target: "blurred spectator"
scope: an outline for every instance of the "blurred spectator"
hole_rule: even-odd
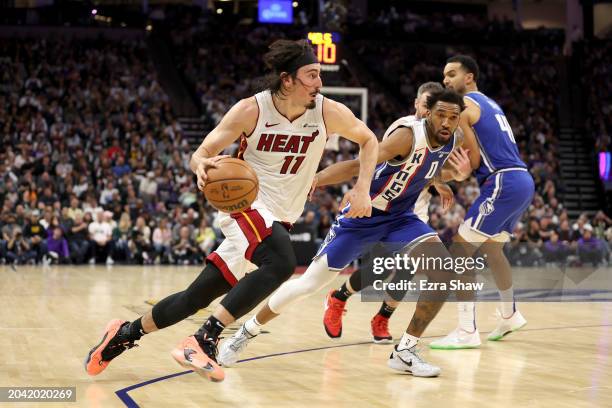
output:
[[[570,225],[568,220],[564,220],[562,221],[561,221],[558,233],[560,241],[566,243],[564,244],[568,244],[573,241],[573,233],[571,229],[570,230]]]
[[[204,256],[208,256],[214,248],[216,241],[216,235],[213,229],[208,225],[208,221],[206,217],[202,217],[198,228],[194,230],[193,237],[196,244]]]
[[[46,233],[45,229],[40,222],[40,214],[39,210],[33,210],[30,215],[29,223],[26,225],[24,237],[29,241],[28,250],[35,253],[35,259],[37,262],[42,259],[42,257],[45,252],[45,243]]]
[[[12,214],[7,214],[4,218],[3,223],[2,230],[1,228],[2,237],[0,240],[0,258],[5,261],[7,260],[7,245],[10,240],[14,239],[15,236],[14,232],[17,228],[22,229],[17,225],[15,216]]]
[[[150,264],[153,260],[151,256],[152,251],[151,244],[151,232],[150,227],[146,225],[145,218],[139,215],[136,220],[135,224],[132,229],[131,239],[129,243],[129,248],[135,262],[141,264]]]
[[[65,264],[70,262],[70,254],[67,240],[64,238],[63,231],[60,226],[54,226],[49,230],[49,234],[47,240],[47,253],[45,256],[44,263],[54,263]]]
[[[570,254],[570,249],[567,244],[559,240],[559,235],[556,231],[552,230],[550,235],[550,239],[544,243],[542,250],[543,255],[545,263],[549,263],[556,264],[562,266],[566,264],[568,255]]]
[[[194,243],[191,238],[190,229],[186,226],[182,226],[179,230],[179,234],[178,239],[174,241],[172,248],[172,255],[174,259],[176,264],[180,264],[187,265],[191,264],[195,259],[194,255],[196,254],[197,249]]]
[[[73,263],[78,264],[84,263],[88,259],[91,247],[89,239],[89,225],[84,220],[82,210],[74,211],[74,222],[67,235],[69,244],[69,248]]]
[[[152,170],[146,173],[146,177],[141,180],[139,188],[139,196],[147,203],[153,201],[157,198],[157,193],[158,185],[155,179],[155,174]]]
[[[119,193],[118,189],[116,189],[112,181],[105,182],[105,188],[101,191],[100,198],[100,204],[103,206],[107,206],[112,203]]]
[[[24,236],[20,227],[16,227],[13,232],[7,243],[6,250],[6,259],[8,263],[19,264],[34,263],[37,259],[37,252],[31,249],[31,246]]]
[[[528,267],[537,265],[540,258],[540,254],[537,243],[529,239],[528,235],[524,228],[525,227],[520,221],[515,228],[510,243],[505,248],[506,254],[511,265]],[[533,229],[537,227],[537,221],[532,220]],[[536,235],[533,230],[531,234],[539,240],[539,234]]]
[[[104,215],[101,211],[96,214],[96,221],[90,223],[88,229],[92,243],[92,250],[93,250],[91,263],[104,263],[102,262],[112,263],[112,258],[110,257],[111,251],[112,226],[104,219]]]
[[[132,229],[131,220],[129,214],[126,212],[122,212],[120,218],[119,222],[113,229],[112,235],[113,243],[113,251],[112,256],[114,262],[118,260],[126,262],[130,262],[130,252],[129,245]]]
[[[179,240],[180,230],[183,227],[187,227],[189,231],[189,235],[192,236],[194,228],[192,224],[190,224],[189,219],[189,215],[180,211],[177,217],[180,221],[173,226],[172,233],[172,238],[173,242],[177,242]]]
[[[155,251],[155,263],[169,263],[170,261],[172,240],[172,232],[168,225],[168,218],[161,218],[159,225],[155,229],[153,233],[153,243]]]
[[[599,265],[603,260],[604,255],[601,243],[599,239],[593,236],[593,228],[589,223],[584,226],[582,237],[578,241],[578,255],[581,263],[585,264],[590,263],[595,267]]]

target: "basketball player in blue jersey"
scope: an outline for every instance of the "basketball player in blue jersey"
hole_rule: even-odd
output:
[[[488,336],[488,340],[495,341],[524,326],[526,321],[517,309],[514,300],[510,265],[503,252],[503,245],[509,241],[513,229],[532,201],[534,190],[534,182],[519,154],[512,130],[503,111],[495,101],[478,91],[477,83],[479,71],[476,61],[469,56],[459,55],[449,58],[444,70],[444,83],[446,87],[463,95],[466,109],[462,114],[461,127],[472,128],[479,144],[481,161],[474,173],[480,185],[480,195],[469,208],[451,248],[451,253],[469,256],[479,249],[482,255],[486,257],[500,294],[501,302],[499,325]],[[440,349],[455,349],[479,347],[481,343],[479,333],[476,326],[474,292],[458,292],[459,326],[443,339],[431,343],[430,347]]]
[[[246,346],[260,331],[261,326],[279,315],[287,306],[317,292],[334,279],[340,271],[372,245],[381,242],[393,246],[401,251],[410,250],[428,257],[440,257],[444,259],[450,256],[434,230],[418,218],[413,211],[418,196],[431,179],[439,175],[450,178],[465,179],[471,174],[471,167],[461,175],[455,168],[456,158],[449,159],[449,155],[466,154],[459,146],[461,142],[460,132],[456,132],[464,102],[460,95],[449,90],[432,93],[427,102],[428,113],[426,119],[408,121],[389,134],[379,145],[378,165],[371,184],[372,216],[358,220],[345,217],[350,206],[346,206],[336,220],[313,261],[302,276],[284,283],[272,296],[264,307],[221,346],[218,362],[227,367],[237,363],[240,354]],[[446,297],[446,290],[435,292],[421,293],[414,315],[406,332],[391,354],[388,363],[388,367],[420,377],[434,377],[440,374],[440,369],[422,360],[416,353],[416,346],[421,335],[440,309]],[[347,181],[359,173],[360,164],[357,160],[336,163],[319,173],[319,185],[335,184]],[[436,270],[434,265],[430,270],[422,270],[427,275],[430,282],[443,282],[453,275],[442,270]]]
[[[342,334],[342,318],[346,311],[345,307],[349,297],[370,285],[370,282],[363,282],[362,277],[365,273],[357,269],[339,289],[330,291],[327,297],[323,322],[326,333],[332,338],[339,338]],[[392,343],[393,338],[388,329],[389,319],[399,305],[399,301],[389,297],[383,301],[379,310],[370,321],[373,342],[379,344],[387,344]],[[385,138],[401,126],[405,126],[407,121],[424,119],[427,114],[427,98],[434,92],[438,92],[444,89],[439,82],[427,82],[419,86],[414,102],[415,114],[410,116],[400,118],[391,125],[385,133]],[[415,204],[414,212],[423,222],[428,223],[428,209],[431,196],[428,190],[431,184],[427,184],[420,194]],[[443,209],[448,209],[452,205],[454,193],[450,187],[443,183],[431,183],[440,195],[442,199]],[[465,166],[470,166],[469,158],[459,155],[458,160]]]

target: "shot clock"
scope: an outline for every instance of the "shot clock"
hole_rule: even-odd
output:
[[[338,51],[340,40],[340,36],[338,33],[326,32],[308,32],[308,39],[315,48],[315,52],[319,61],[322,65],[322,71],[338,71],[340,66],[336,63],[339,59]]]

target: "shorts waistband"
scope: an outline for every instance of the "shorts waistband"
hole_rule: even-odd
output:
[[[511,167],[507,168],[504,168],[496,170],[485,177],[480,183],[481,186],[486,180],[487,180],[491,177],[500,173],[502,173],[512,171],[519,171],[528,172],[528,169],[524,167]]]

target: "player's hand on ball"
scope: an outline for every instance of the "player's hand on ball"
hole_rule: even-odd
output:
[[[460,147],[454,150],[449,156],[448,160],[451,165],[461,180],[467,179],[471,174],[472,170],[470,160],[468,154],[469,150]]]
[[[440,196],[442,204],[442,208],[444,212],[448,211],[452,206],[454,202],[454,194],[452,190],[448,185],[443,183],[440,184],[435,182],[434,187]]]
[[[196,169],[197,185],[199,190],[204,191],[204,187],[206,183],[207,179],[207,171],[211,168],[217,168],[217,162],[222,159],[230,157],[229,155],[220,155],[222,156],[217,156],[210,158],[205,158],[201,160]]]
[[[350,189],[344,196],[342,201],[340,205],[340,210],[344,209],[346,205],[350,203],[350,210],[344,215],[348,218],[356,218],[367,217],[371,216],[372,209],[371,199],[368,190],[362,190]]]

